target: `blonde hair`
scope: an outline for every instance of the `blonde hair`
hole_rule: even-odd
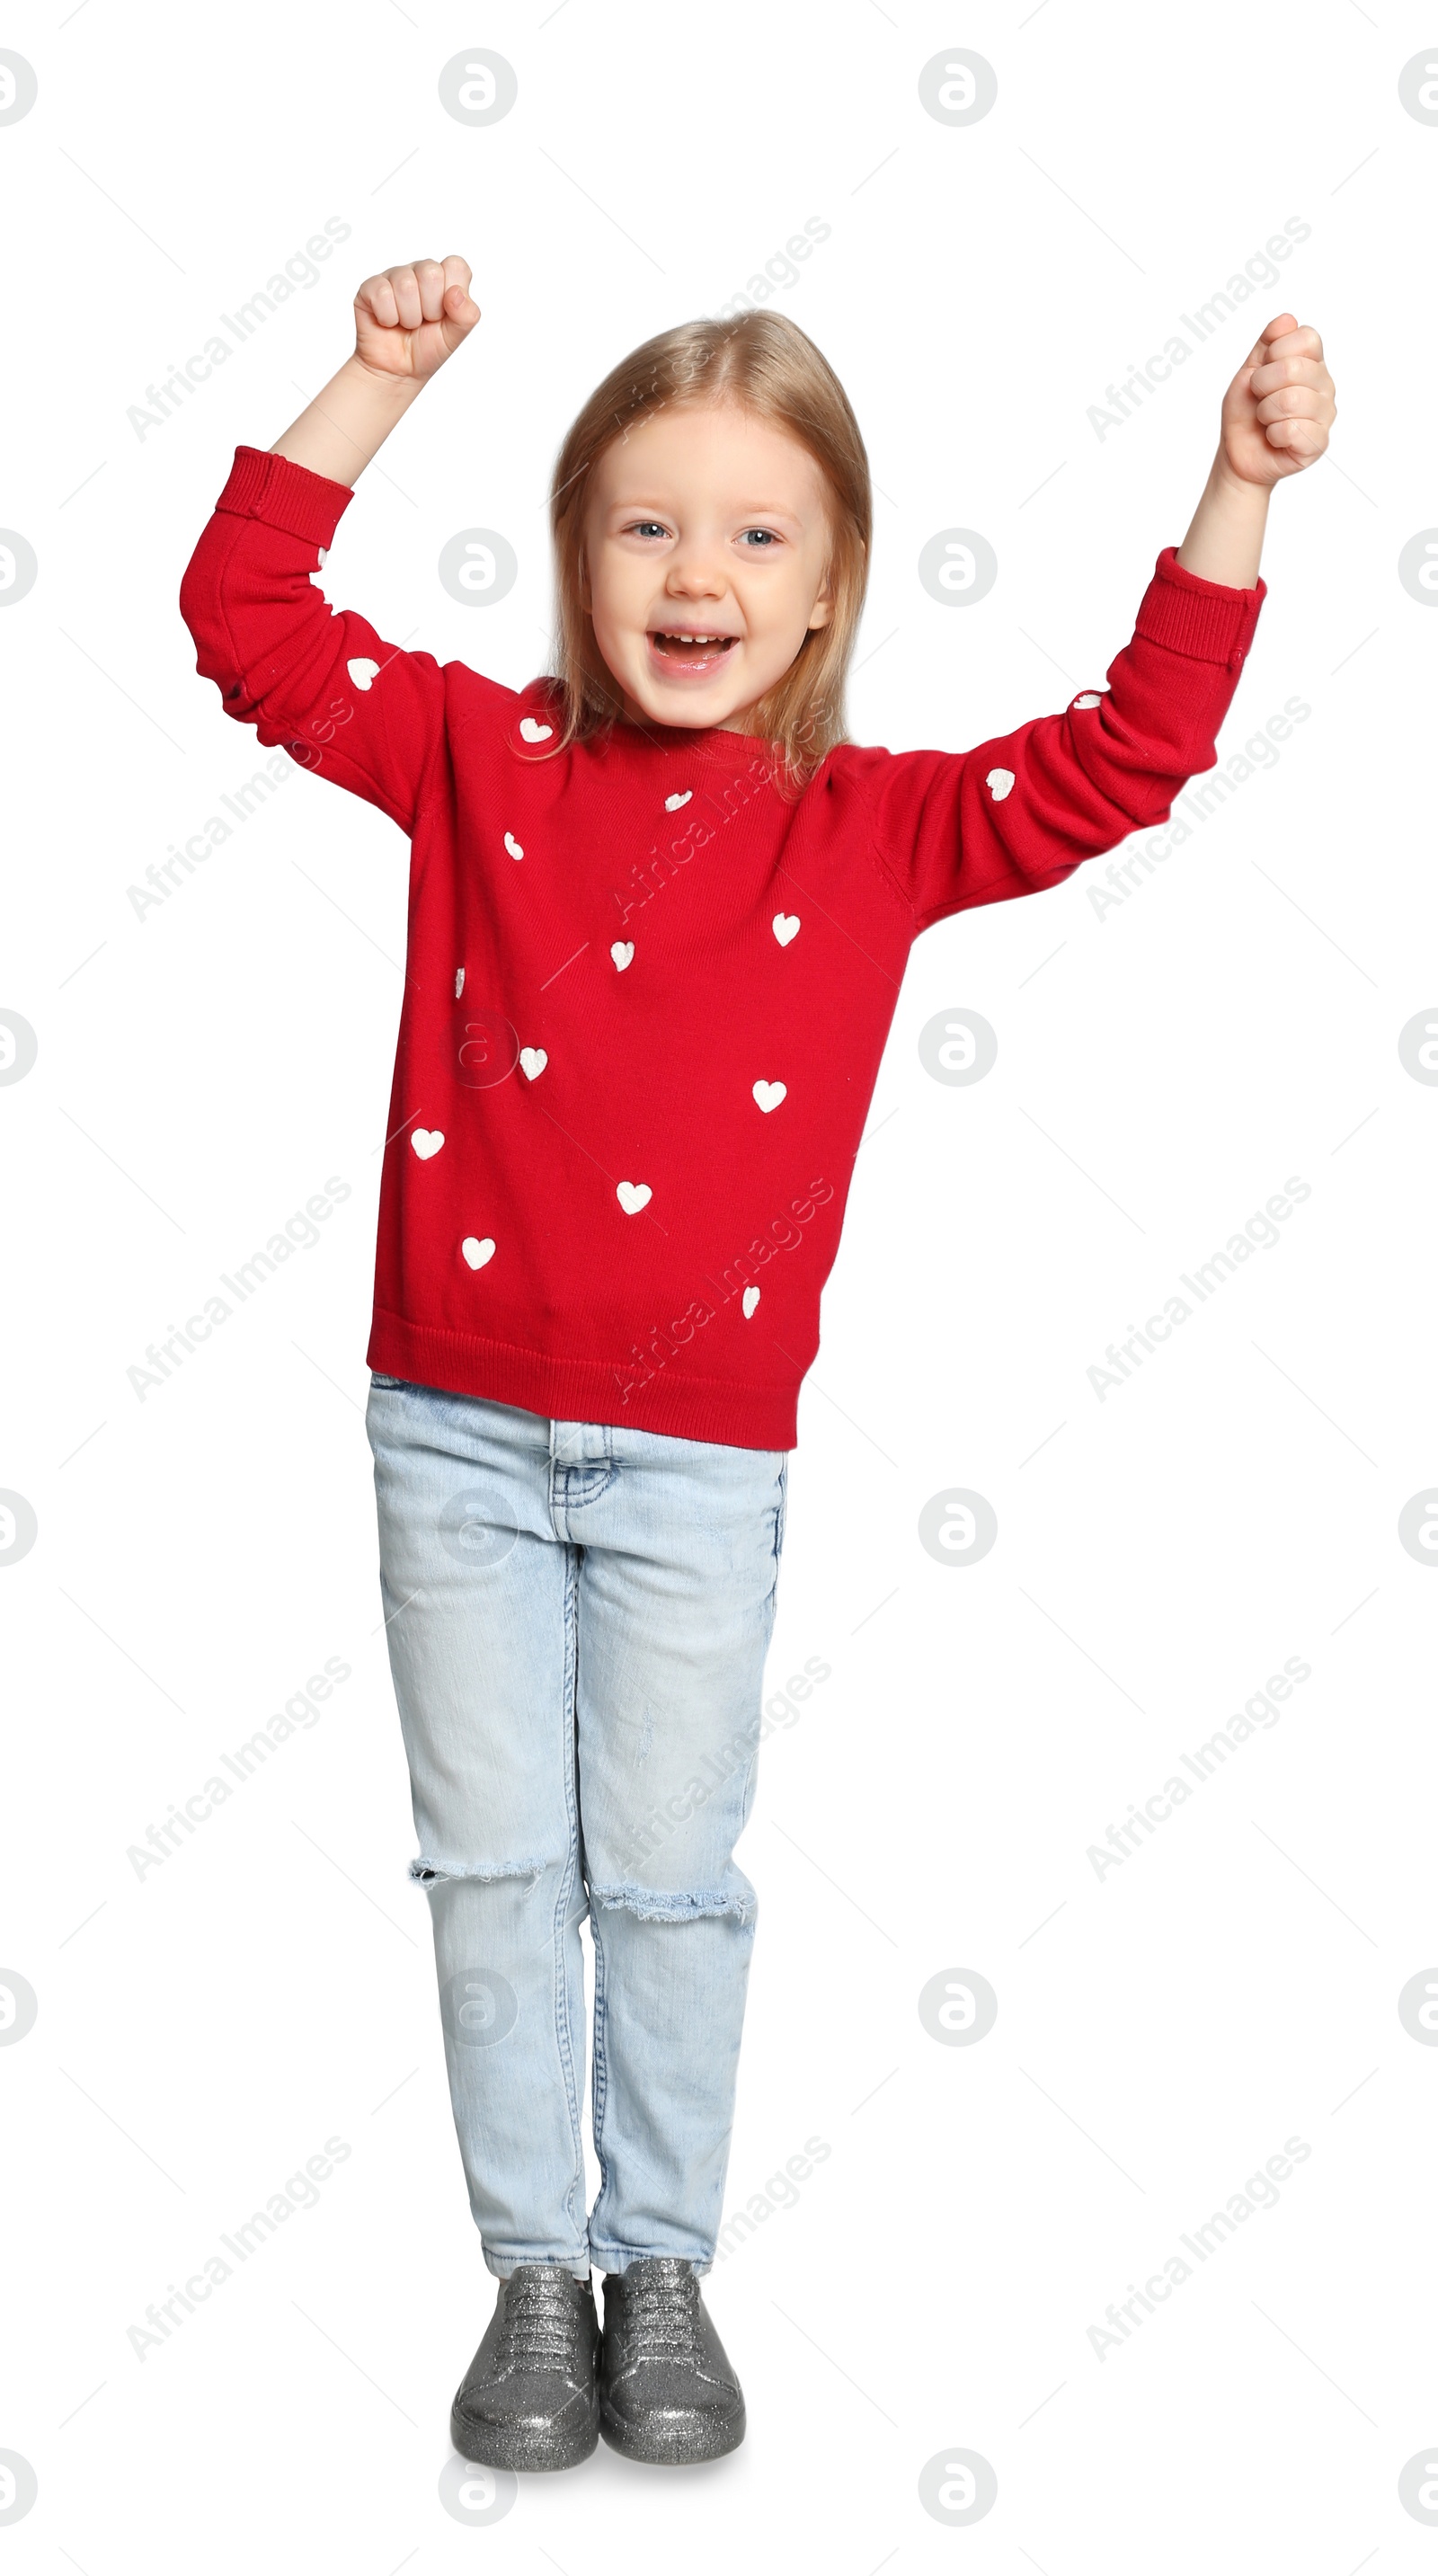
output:
[[[771,312],[753,309],[732,320],[691,321],[654,336],[621,361],[593,392],[573,423],[556,459],[549,499],[557,591],[556,673],[563,723],[555,753],[590,738],[618,719],[623,701],[599,650],[584,599],[586,506],[594,467],[614,441],[663,408],[726,400],[788,432],[806,449],[824,476],[829,503],[832,612],[826,625],[808,630],[794,660],[775,686],[746,713],[745,731],[771,744],[780,778],[801,788],[833,747],[846,738],[844,687],[866,589],[872,527],[872,503],[867,451],[844,389],[819,349],[790,319]]]

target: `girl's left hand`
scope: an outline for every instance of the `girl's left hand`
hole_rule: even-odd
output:
[[[1235,479],[1265,489],[1311,465],[1324,453],[1336,409],[1333,381],[1324,362],[1321,338],[1312,326],[1300,326],[1291,312],[1272,320],[1224,396],[1219,459]]]

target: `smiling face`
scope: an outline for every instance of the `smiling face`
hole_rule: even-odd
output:
[[[830,532],[825,479],[810,453],[787,432],[729,402],[665,407],[605,449],[592,474],[585,524],[586,603],[602,658],[621,691],[629,720],[743,731],[742,716],[775,686],[792,664],[808,631],[828,624],[834,606],[828,583]]]

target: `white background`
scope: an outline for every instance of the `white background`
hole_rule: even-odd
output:
[[[38,1064],[1,1093],[8,1396],[0,1475],[38,1514],[38,1543],[1,1573],[11,1720],[0,1960],[38,1994],[36,2027],[0,2055],[11,2163],[1,2444],[33,2464],[39,2500],[0,2540],[15,2569],[601,2569],[789,2564],[1001,2571],[1428,2568],[1438,2542],[1398,2501],[1399,2471],[1438,2436],[1431,2209],[1438,2057],[1399,2025],[1398,1991],[1434,1963],[1432,1571],[1399,1546],[1397,1515],[1434,1472],[1432,1089],[1403,1070],[1397,1033],[1438,991],[1428,775],[1436,619],[1397,580],[1399,548],[1435,519],[1430,241],[1437,137],[1398,98],[1432,13],[1382,0],[826,5],[444,7],[430,0],[204,11],[93,0],[9,15],[40,95],[0,137],[8,393],[0,519],[36,549],[39,579],[1,618],[11,823],[1,1002],[36,1028]],[[1285,300],[1323,330],[1341,397],[1332,459],[1275,498],[1267,602],[1221,753],[1297,696],[1311,719],[1117,910],[1094,912],[1102,860],[1055,893],[948,921],[914,951],[800,1416],[770,1692],[814,1656],[832,1675],[766,1748],[743,1860],[762,1904],[727,2207],[738,2210],[814,2136],[830,2156],[714,2273],[709,2301],[747,2388],[751,2435],[731,2460],[681,2477],[599,2456],[471,2533],[440,2502],[449,2402],[493,2301],[463,2195],[380,1611],[363,1403],[375,1192],[401,979],[406,847],[384,818],[302,774],[142,919],[126,892],[259,764],[195,672],[175,593],[237,441],[267,446],[344,356],[354,285],[396,258],[465,252],[485,321],[362,484],[326,580],[382,629],[520,684],[549,665],[545,477],[566,423],[613,360],[655,329],[727,302],[811,215],[833,229],[777,303],[818,339],[852,394],[884,498],[851,717],[857,740],[960,748],[1103,680],[1161,546],[1181,537],[1210,460],[1222,388]],[[353,1667],[319,1721],[142,1882],[125,1852],[332,1656]],[[353,1196],[280,1274],[143,1404],[125,1372],[333,1173]],[[1086,1371],[1294,1174],[1312,1195],[1169,1343],[1100,1403]],[[1140,1851],[1100,1880],[1085,1852],[1293,1656],[1312,1677]],[[142,2360],[126,2332],[334,2135],[352,2149],[319,2197]],[[172,418],[138,438],[126,412],[334,215],[353,236]],[[1130,420],[1100,440],[1086,413],[1293,216],[1310,239]],[[1087,2332],[1294,2136],[1312,2149],[1278,2197],[1102,2359]],[[951,1482],[990,1499],[1000,1536],[981,1564],[939,1566],[918,1545],[919,1511]],[[989,536],[1000,578],[980,604],[940,606],[916,579],[922,544],[954,524]],[[440,588],[439,548],[474,523],[509,534],[521,576],[483,613]],[[989,1979],[1000,2010],[981,2044],[939,2046],[919,2023],[920,1988],[955,1967]],[[950,1005],[990,1019],[999,1060],[973,1089],[932,1081],[916,1033]],[[969,129],[924,112],[919,71],[956,42],[994,65],[998,104]],[[517,106],[483,130],[443,111],[440,68],[477,43],[514,65]],[[962,2531],[923,2510],[920,2470],[960,2445],[993,2464],[998,2503]]]

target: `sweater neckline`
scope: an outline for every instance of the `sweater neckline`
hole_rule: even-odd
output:
[[[719,725],[696,728],[652,722],[641,725],[625,718],[615,720],[611,738],[617,744],[639,751],[652,747],[666,752],[687,751],[729,743],[759,745],[761,738]]]

